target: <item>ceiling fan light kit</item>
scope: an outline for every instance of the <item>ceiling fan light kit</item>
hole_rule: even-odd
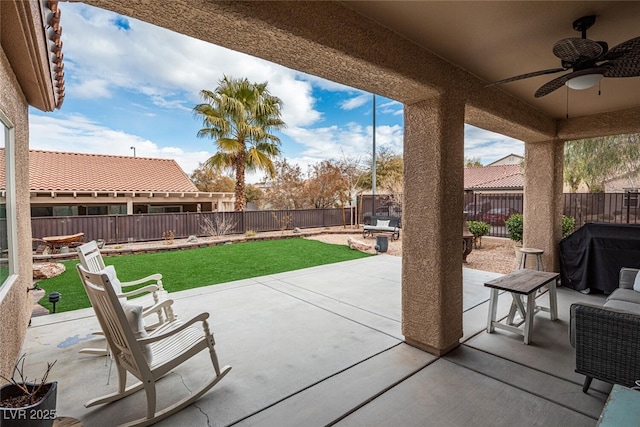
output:
[[[611,78],[634,77],[640,76],[640,37],[633,38],[619,44],[609,50],[607,42],[590,40],[586,36],[587,31],[595,22],[597,16],[592,15],[579,18],[573,24],[573,29],[581,33],[581,38],[573,37],[560,40],[553,46],[553,54],[561,60],[561,67],[527,73],[511,77],[491,83],[487,86],[493,86],[533,77],[570,70],[570,72],[554,79],[541,86],[534,94],[536,98],[544,96],[560,88],[564,85],[571,89],[582,90],[590,88],[596,85],[605,77]]]
[[[575,77],[567,81],[565,84],[568,87],[575,90],[582,90],[590,88],[596,85],[601,81],[604,75],[595,73],[593,74],[587,74]]]

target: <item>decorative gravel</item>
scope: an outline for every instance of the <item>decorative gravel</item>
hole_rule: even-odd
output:
[[[514,242],[508,239],[502,238],[484,237],[482,241],[479,249],[474,248],[467,258],[468,263],[463,265],[468,268],[504,274],[510,273],[516,269],[515,258]],[[371,245],[375,245],[375,238],[363,238],[362,233],[352,234],[338,234],[328,233],[305,237],[327,243],[347,245],[347,240],[349,237]],[[402,256],[402,237],[397,241],[390,239],[387,254],[395,256]]]

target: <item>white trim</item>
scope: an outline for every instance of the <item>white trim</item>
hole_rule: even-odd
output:
[[[19,263],[18,265],[17,234],[16,193],[15,184],[15,127],[9,118],[0,110],[0,121],[4,127],[5,161],[6,198],[7,232],[7,241],[9,258],[8,263],[9,271],[9,275],[6,281],[0,285],[1,288],[8,289],[18,279]]]

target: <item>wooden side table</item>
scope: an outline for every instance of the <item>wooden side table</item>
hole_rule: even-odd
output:
[[[524,344],[529,344],[534,315],[539,311],[549,311],[552,322],[557,319],[557,306],[556,283],[560,276],[558,273],[551,273],[528,269],[518,270],[485,283],[484,286],[491,288],[491,294],[489,302],[489,311],[487,327],[487,332],[492,333],[497,328],[520,334],[524,337]],[[509,292],[513,300],[506,324],[497,321],[497,304],[500,291]],[[536,291],[544,285],[548,285],[550,306],[545,308],[535,304]],[[513,323],[516,310],[522,314],[523,320],[517,324]],[[523,294],[527,296],[526,309],[522,298]],[[524,328],[518,327],[524,322]]]

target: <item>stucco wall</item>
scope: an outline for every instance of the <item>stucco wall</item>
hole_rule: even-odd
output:
[[[3,50],[0,50],[0,109],[11,121],[15,128],[16,186],[18,258],[19,266],[18,272],[19,278],[10,288],[0,287],[0,374],[7,376],[11,374],[12,367],[20,352],[30,317],[32,306],[31,301],[32,295],[25,290],[32,285],[31,246],[31,237],[28,180],[28,115],[27,102],[6,56]]]

